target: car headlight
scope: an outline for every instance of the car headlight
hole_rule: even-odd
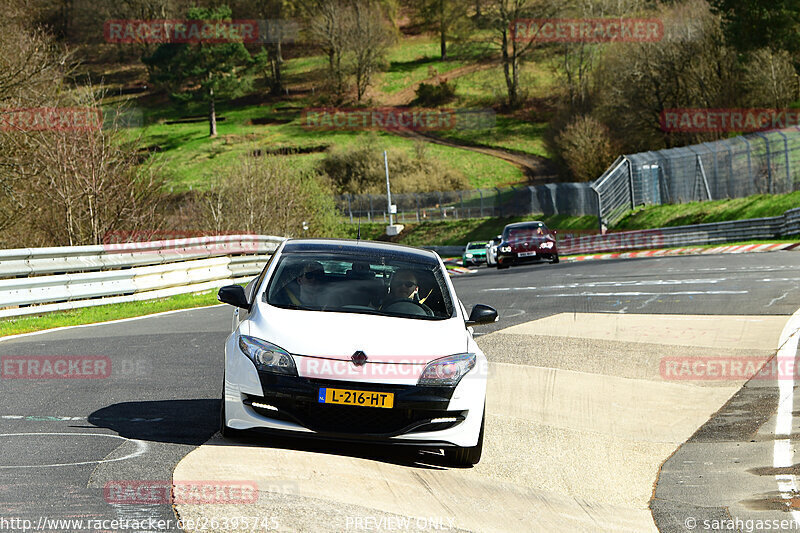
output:
[[[417,384],[423,386],[452,386],[457,385],[464,375],[465,375],[476,365],[476,355],[473,353],[467,353],[449,356],[433,361],[426,366]]]
[[[552,249],[554,245],[554,243],[549,241],[541,244],[540,247],[544,249]]]
[[[473,256],[473,254],[469,253],[468,253],[464,256],[467,258],[472,258]]]
[[[500,247],[500,251],[504,253],[509,253],[512,251],[511,246],[502,246],[504,247]]]
[[[239,338],[239,346],[241,351],[252,360],[258,370],[280,374],[293,375],[297,375],[295,363],[291,355],[285,350],[275,345],[260,339],[248,336],[242,335]]]

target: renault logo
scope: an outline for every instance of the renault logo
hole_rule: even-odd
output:
[[[367,355],[362,351],[356,351],[351,357],[352,362],[355,366],[360,367],[365,365],[368,359]]]

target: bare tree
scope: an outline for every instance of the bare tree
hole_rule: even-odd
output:
[[[339,225],[338,216],[331,193],[313,173],[291,167],[283,158],[272,156],[259,158],[248,156],[222,176],[204,196],[203,222],[205,230],[213,229],[216,233],[237,232],[297,236],[303,233],[303,221],[309,225],[309,236],[333,236]]]
[[[492,43],[501,53],[503,70],[507,91],[507,102],[510,107],[516,107],[521,103],[520,74],[523,64],[530,56],[538,44],[534,35],[523,39],[512,31],[512,27],[519,21],[530,19],[539,19],[551,17],[558,13],[561,7],[558,3],[547,0],[488,0],[485,5],[492,35]]]
[[[712,139],[715,135],[665,132],[661,128],[661,114],[666,110],[680,108],[724,108],[741,104],[740,64],[736,52],[726,45],[722,32],[720,18],[711,12],[705,0],[696,0],[660,9],[659,16],[664,22],[666,36],[659,42],[635,43],[618,43],[609,47],[596,74],[598,89],[597,115],[626,145],[626,150],[638,150],[685,145]]]
[[[7,139],[14,145],[15,165],[26,174],[26,180],[16,183],[16,191],[25,208],[19,224],[25,228],[26,245],[71,245],[100,244],[110,231],[157,229],[158,209],[162,200],[162,182],[158,176],[158,168],[149,160],[142,161],[136,140],[130,140],[112,117],[103,124],[100,120],[85,127],[31,131]],[[71,107],[90,111],[99,110],[100,97],[91,89],[72,92],[75,99]]]
[[[344,0],[309,0],[303,4],[305,16],[309,21],[307,31],[311,40],[317,42],[328,58],[328,68],[334,95],[341,98],[345,89],[345,76],[343,61],[346,52],[348,28],[349,24],[348,17],[351,14]]]
[[[29,27],[25,21],[25,9],[8,4],[6,16],[0,19],[0,115],[11,114],[13,109],[53,105],[57,100],[63,85],[62,79],[70,70],[72,64],[70,55],[58,46],[50,35],[41,30]],[[4,230],[17,220],[25,206],[17,185],[24,181],[31,170],[29,166],[21,164],[27,160],[24,153],[24,139],[26,134],[0,127],[0,230]]]
[[[357,95],[357,102],[361,101],[367,89],[371,84],[373,74],[377,71],[385,60],[385,56],[388,49],[395,41],[396,36],[386,23],[380,7],[374,2],[367,0],[361,0],[352,4],[349,10],[352,16],[347,27],[346,49],[351,58],[351,68],[355,79]]]

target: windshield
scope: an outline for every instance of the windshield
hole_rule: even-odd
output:
[[[342,254],[294,253],[282,256],[265,293],[266,302],[276,307],[305,310],[370,314],[407,318],[437,320],[451,318],[454,313],[454,307],[440,265],[434,262],[419,262],[405,255],[394,253],[381,254],[377,253]]]
[[[482,242],[480,243],[473,243],[469,244],[467,249],[472,250],[480,250],[485,248],[486,244],[487,243]]]
[[[504,239],[511,242],[531,240],[544,237],[548,231],[546,227],[542,224],[537,225],[523,226],[520,227],[508,228],[504,231]]]

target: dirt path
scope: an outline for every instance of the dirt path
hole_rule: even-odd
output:
[[[413,84],[398,92],[387,96],[380,100],[382,105],[400,107],[409,105],[415,98],[417,89],[422,83],[433,84],[442,81],[449,81],[476,72],[489,69],[500,64],[499,60],[494,59],[457,68]]]

